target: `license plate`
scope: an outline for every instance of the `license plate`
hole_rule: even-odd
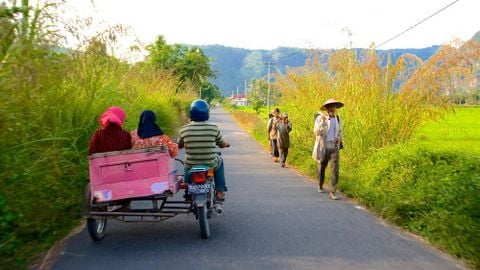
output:
[[[200,184],[194,185],[190,184],[188,187],[188,191],[191,193],[205,193],[209,192],[211,188],[211,184]]]

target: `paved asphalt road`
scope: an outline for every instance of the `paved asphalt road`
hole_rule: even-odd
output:
[[[315,184],[296,174],[293,170],[280,168],[278,164],[272,162],[266,152],[238,126],[228,114],[220,110],[212,112],[211,120],[221,128],[224,138],[231,142],[232,147],[223,151],[226,167],[227,184],[230,190],[227,194],[224,216],[214,216],[210,221],[212,236],[207,241],[200,238],[198,224],[193,216],[181,215],[161,223],[123,223],[109,220],[106,237],[100,242],[93,242],[85,230],[69,239],[64,250],[53,268],[57,270],[92,269],[301,269],[463,269],[462,265],[394,228],[383,225],[377,218],[365,211],[358,209],[348,200],[330,201],[328,195],[316,193]]]

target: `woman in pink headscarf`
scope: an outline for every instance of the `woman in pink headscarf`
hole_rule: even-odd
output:
[[[121,108],[113,106],[109,108],[101,115],[99,119],[100,127],[95,133],[90,140],[89,147],[89,155],[97,153],[115,151],[126,150],[132,147],[131,141],[131,137],[128,131],[122,129],[126,116],[125,112]]]

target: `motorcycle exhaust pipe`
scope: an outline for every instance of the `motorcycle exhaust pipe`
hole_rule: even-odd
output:
[[[224,211],[222,207],[218,205],[216,205],[215,208],[215,212],[217,216],[222,216],[224,213]]]

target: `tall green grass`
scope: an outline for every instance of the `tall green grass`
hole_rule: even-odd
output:
[[[8,44],[3,60],[0,64],[0,237],[0,269],[24,269],[41,252],[46,250],[57,240],[62,238],[78,223],[80,216],[80,206],[88,176],[87,150],[89,138],[98,126],[98,115],[109,106],[116,105],[125,109],[127,113],[126,129],[135,129],[141,110],[150,109],[156,111],[159,124],[171,136],[182,123],[188,104],[193,98],[188,87],[180,94],[176,93],[180,81],[168,71],[159,71],[145,64],[130,65],[106,53],[106,40],[93,39],[84,50],[59,53],[54,39],[39,34],[48,30],[33,22],[28,26],[34,37],[26,41],[22,34],[22,21],[15,21],[15,17],[6,19],[1,17],[2,23],[9,22],[14,29],[9,37],[2,36],[2,44]]]
[[[344,175],[341,187],[343,192],[349,196],[355,198],[383,217],[411,231],[421,235],[433,243],[457,257],[466,259],[471,262],[474,267],[480,268],[480,261],[478,255],[480,251],[480,216],[478,210],[480,206],[480,160],[478,156],[470,152],[440,150],[433,147],[418,146],[409,144],[388,147],[375,152],[357,168]]]
[[[480,217],[478,210],[480,206],[480,164],[478,144],[480,137],[477,119],[480,119],[480,108],[456,108],[454,112],[447,113],[445,117],[427,122],[406,142],[371,150],[368,156],[359,164],[354,166],[341,160],[342,169],[340,185],[342,192],[364,204],[384,218],[424,237],[433,243],[457,257],[466,259],[476,268],[480,268],[480,262],[478,256],[480,252]],[[233,116],[253,137],[266,146],[265,132],[265,121],[249,109],[231,111]],[[316,167],[312,166],[310,175],[314,176]],[[305,172],[307,167],[296,166]],[[313,142],[308,143],[312,148]]]
[[[304,67],[291,69],[283,76],[278,76],[276,85],[282,92],[281,110],[288,112],[291,120],[295,125],[292,135],[292,162],[299,167],[303,164],[311,169],[316,166],[310,156],[312,146],[304,142],[314,140],[313,128],[314,114],[318,112],[323,102],[329,98],[334,98],[343,102],[346,106],[338,110],[343,125],[345,151],[342,159],[353,164],[357,163],[368,155],[369,151],[408,140],[421,124],[435,115],[441,115],[443,111],[443,100],[438,94],[441,88],[424,88],[423,84],[414,90],[410,90],[408,82],[404,82],[403,87],[398,88],[398,81],[409,68],[400,61],[396,63],[389,63],[384,69],[381,65],[381,60],[372,52],[362,55],[356,55],[351,51],[344,50],[335,53],[329,57],[328,64],[324,65],[314,58]]]

